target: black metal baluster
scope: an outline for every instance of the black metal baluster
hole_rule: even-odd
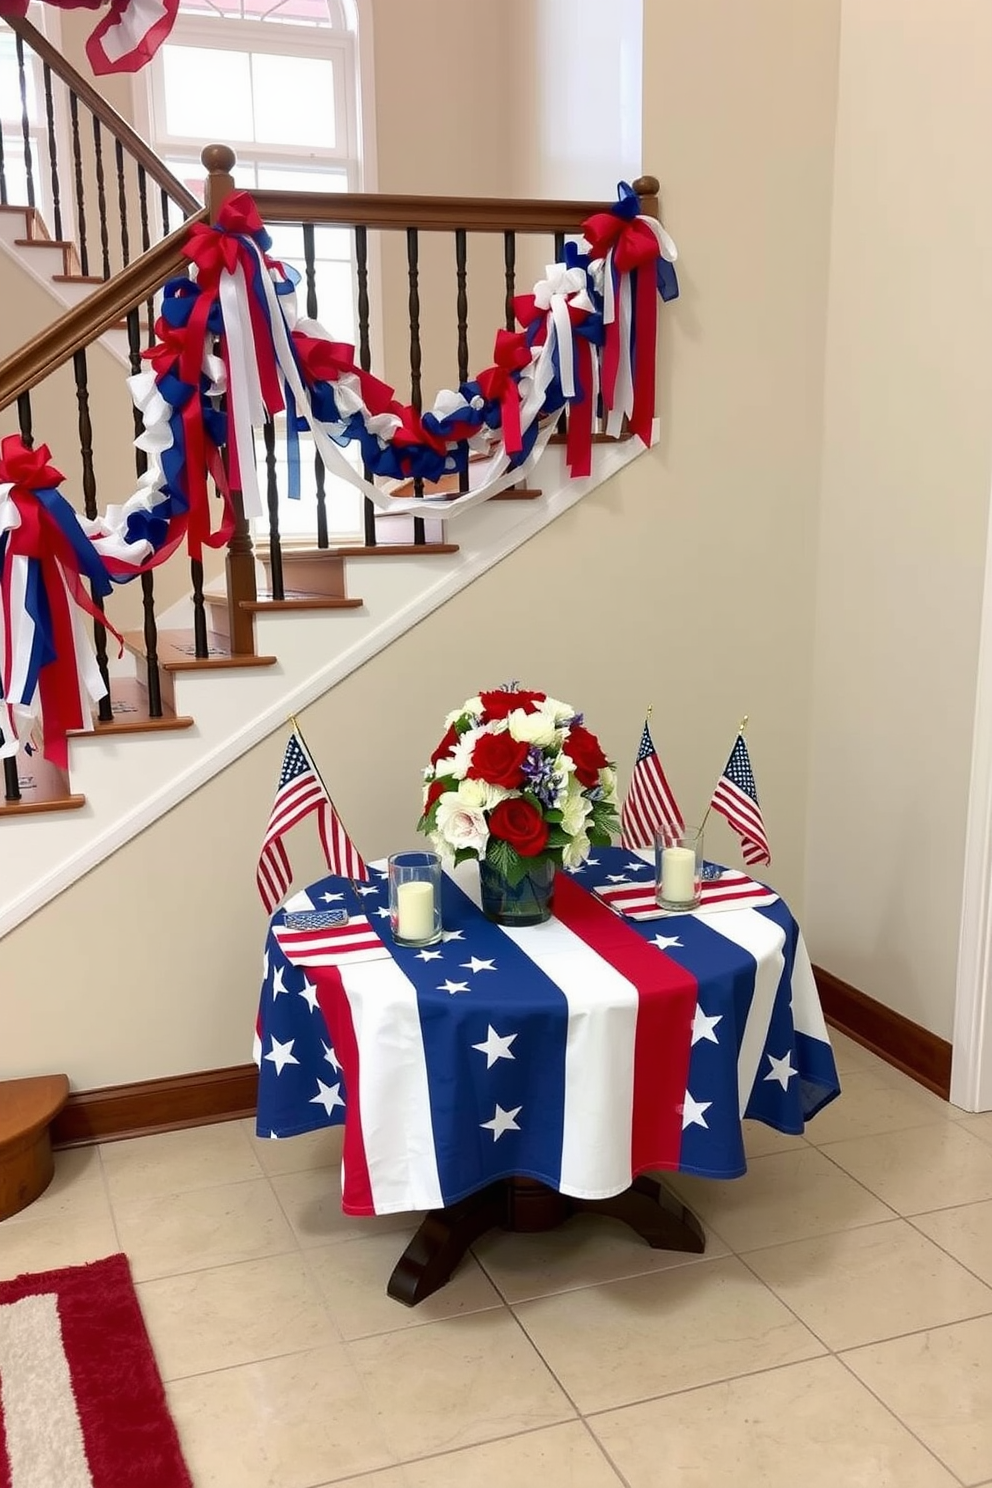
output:
[[[59,177],[58,172],[58,150],[55,126],[51,70],[49,63],[43,65],[43,72],[52,202],[54,230],[56,240],[61,240],[63,236]]]
[[[457,348],[459,384],[467,382],[469,374],[467,270],[467,234],[465,229],[456,229],[455,236]],[[469,490],[468,446],[465,442],[465,468],[459,472],[459,491],[463,493]]]
[[[357,286],[357,302],[359,337],[359,364],[363,370],[371,370],[370,323],[370,303],[368,289],[368,253],[367,226],[360,225],[355,227],[355,239]],[[364,529],[366,546],[377,546],[376,509],[371,499],[366,497],[364,503]],[[372,472],[368,466],[363,466],[364,478],[369,482],[372,478]]]
[[[143,632],[146,654],[146,670],[149,716],[155,718],[163,716],[158,656],[158,636],[154,597],[154,578],[152,570],[140,576],[143,601]],[[137,375],[142,367],[139,311],[134,307],[127,313],[127,327],[129,358],[132,375]],[[135,448],[136,472],[140,480],[147,468],[147,455],[143,450]],[[143,419],[140,411],[136,406],[133,411],[135,435],[140,435],[143,430]]]
[[[99,119],[93,114],[93,135],[101,246],[104,281],[111,277],[109,247],[109,237],[105,183],[102,147],[102,132]]]
[[[420,336],[419,251],[419,231],[415,228],[407,228],[407,252],[409,292],[408,301],[410,333],[410,355],[411,405],[419,415],[422,408],[421,375],[422,355]],[[422,545],[426,542],[424,520],[415,516],[413,526],[413,539],[415,544]],[[417,476],[414,480],[414,496],[420,498],[424,493],[423,480]]]
[[[162,187],[161,194],[161,205],[163,232],[163,236],[168,236],[170,231],[170,201],[166,190]]]
[[[128,211],[125,172],[125,160],[123,146],[120,140],[115,140],[115,158],[118,188],[118,201],[120,218],[121,236],[122,267],[126,267],[130,260],[129,247],[129,235],[127,219]]]
[[[147,252],[150,246],[150,228],[148,214],[147,185],[147,176],[144,166],[138,163],[137,170],[141,238],[143,251]],[[155,322],[154,300],[151,296],[146,302],[146,322],[147,344],[150,349],[155,343],[154,320]]]
[[[19,782],[18,757],[3,759],[4,796],[5,802],[12,803],[20,801],[22,797]],[[2,729],[0,730],[0,743],[3,739]]]
[[[515,233],[507,230],[504,234],[504,266],[505,288],[505,329],[513,331],[515,323],[515,317],[513,303],[515,292],[516,251]]]
[[[33,170],[33,154],[30,131],[30,122],[27,98],[27,84],[23,41],[20,35],[15,35],[15,39],[21,107],[21,126],[23,141],[28,206],[32,208],[36,205]]]
[[[271,598],[280,601],[285,598],[281,541],[279,527],[279,494],[276,467],[276,447],[275,426],[273,420],[267,419],[263,427],[263,439],[265,451],[267,486],[267,502],[269,525],[269,562],[271,577]]]
[[[23,443],[29,449],[33,447],[33,425],[30,392],[24,392],[17,397],[17,405],[19,428]]]
[[[89,273],[89,260],[84,195],[84,180],[79,126],[78,99],[74,91],[70,90],[69,95],[75,182],[76,234],[80,257],[81,273],[86,277]]]
[[[77,401],[79,442],[82,470],[82,484],[85,516],[92,521],[98,514],[97,489],[93,459],[93,436],[89,400],[87,359],[85,349],[81,349],[73,355],[73,363]],[[94,619],[94,636],[96,660],[107,691],[98,706],[98,716],[101,722],[113,721],[113,713],[111,700],[106,627],[99,621]],[[104,609],[104,598],[93,591],[91,586],[91,598],[96,608],[102,613]]]
[[[318,317],[318,304],[315,279],[315,231],[313,223],[306,223],[302,226],[306,288],[306,313],[311,320]],[[326,506],[325,469],[320,452],[315,450],[314,459],[316,494],[317,548],[328,548],[329,541]]]

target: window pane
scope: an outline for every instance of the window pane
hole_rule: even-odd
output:
[[[316,165],[309,168],[299,166],[260,164],[258,170],[258,185],[262,189],[317,191],[337,191],[344,192],[348,190],[347,173],[341,168]]]
[[[166,114],[165,127],[168,134],[199,138],[203,140],[252,139],[251,79],[248,54],[237,52],[166,44],[162,49]]]
[[[4,27],[0,32],[0,105],[4,120],[20,122],[21,116],[20,81],[13,33]],[[25,46],[24,54],[26,95],[29,119],[36,119],[37,113],[33,60],[30,50]]]
[[[334,103],[334,65],[329,59],[322,58],[252,54],[252,65],[255,88],[255,140],[261,143],[281,143],[332,149],[336,142]]]

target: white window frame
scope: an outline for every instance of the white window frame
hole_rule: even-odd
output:
[[[299,168],[344,167],[349,190],[357,189],[361,174],[357,109],[357,72],[354,34],[322,27],[284,22],[233,21],[203,16],[188,17],[180,14],[165,46],[172,44],[227,51],[237,51],[327,59],[334,70],[335,146],[309,146],[262,143],[230,136],[215,142],[167,131],[164,71],[161,51],[148,68],[148,103],[150,140],[161,156],[198,159],[204,145],[219,142],[231,146],[240,160],[261,165],[295,165]]]

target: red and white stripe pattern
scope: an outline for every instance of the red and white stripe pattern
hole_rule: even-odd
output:
[[[653,846],[655,830],[666,824],[679,833],[684,830],[683,818],[663,770],[652,741],[647,721],[645,722],[637,757],[626,796],[621,809],[621,845],[630,849]]]
[[[769,864],[771,860],[769,845],[758,800],[756,785],[744,737],[739,734],[724,771],[714,791],[711,801],[712,809],[723,815],[741,840],[742,855],[746,864]]]
[[[294,914],[289,917],[290,923],[275,923],[272,928],[273,934],[284,954],[295,965],[307,967],[341,966],[390,957],[391,953],[365,915],[351,916],[346,924],[329,926],[313,925],[300,925],[300,921],[320,921],[321,915]]]
[[[287,744],[276,795],[265,831],[256,874],[257,886],[267,913],[272,913],[291,885],[292,870],[283,839],[286,833],[313,812],[317,813],[318,830],[329,871],[334,874],[356,879],[367,879],[365,863],[348,836],[329,798],[325,787],[298,733],[294,730]]]
[[[778,897],[774,891],[737,870],[725,870],[716,878],[702,881],[699,910],[693,912],[705,914],[723,910],[760,907],[772,904]],[[648,920],[667,917],[674,912],[662,909],[657,903],[654,877],[642,881],[629,883],[613,883],[595,887],[592,891],[608,905],[626,918],[637,920]]]

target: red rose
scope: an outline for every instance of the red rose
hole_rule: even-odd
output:
[[[546,697],[544,693],[526,690],[512,691],[497,690],[479,693],[483,705],[484,719],[488,721],[505,719],[513,710],[537,711]]]
[[[498,734],[482,734],[476,741],[467,773],[468,778],[482,780],[494,785],[510,789],[518,789],[524,781],[522,766],[528,754],[529,747],[526,743],[515,741],[506,730]]]
[[[452,724],[448,729],[445,735],[431,756],[431,763],[436,765],[439,760],[446,758],[451,754],[460,737]]]
[[[538,811],[528,802],[521,798],[513,798],[500,801],[490,813],[489,824],[491,834],[506,841],[523,857],[534,857],[541,853],[546,846],[549,834],[549,827]]]
[[[564,744],[565,751],[576,764],[576,777],[583,786],[592,787],[598,783],[598,771],[609,763],[595,735],[579,724],[570,729]]]

